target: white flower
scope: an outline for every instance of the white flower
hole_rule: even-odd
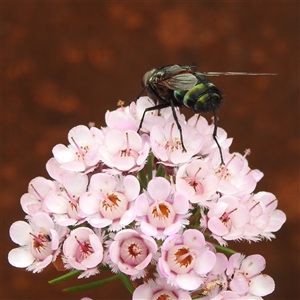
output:
[[[13,241],[21,246],[10,251],[8,257],[10,264],[16,267],[22,268],[26,267],[34,272],[40,272],[55,259],[59,252],[59,246],[61,241],[68,231],[68,229],[55,225],[53,221],[48,214],[41,212],[37,213],[30,219],[29,224],[23,221],[18,221],[12,224],[10,228],[10,236]]]
[[[204,281],[206,274],[213,269],[216,261],[216,257],[214,253],[208,249],[203,235],[200,231],[193,229],[188,229],[181,235],[177,234],[169,237],[165,240],[161,248],[162,250],[162,254],[159,260],[158,266],[160,273],[163,277],[167,278],[167,282],[180,288],[186,290],[194,290],[200,287],[200,286]]]
[[[118,232],[115,237],[109,248],[109,253],[111,260],[112,264],[111,265],[113,269],[118,270],[126,274],[130,275],[132,280],[146,276],[146,268],[150,263],[157,251],[157,245],[154,239],[148,236],[139,233],[138,231],[130,229],[125,229]]]

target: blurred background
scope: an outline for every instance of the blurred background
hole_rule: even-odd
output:
[[[40,274],[35,274],[10,266],[7,260],[7,253],[16,246],[8,236],[9,227],[15,221],[25,219],[19,201],[22,194],[26,193],[29,181],[37,176],[48,177],[45,166],[54,145],[61,143],[67,144],[67,133],[74,126],[92,121],[98,126],[104,126],[104,115],[106,111],[115,109],[119,98],[128,104],[141,92],[141,79],[144,73],[152,68],[170,64],[197,64],[200,71],[274,72],[278,76],[222,76],[211,79],[223,91],[225,99],[219,111],[219,125],[234,139],[231,151],[243,152],[247,148],[251,148],[251,154],[248,158],[252,169],[260,169],[265,175],[255,190],[273,192],[279,200],[279,208],[287,214],[287,221],[272,242],[229,244],[247,255],[261,253],[267,260],[266,273],[273,277],[276,283],[276,291],[264,299],[300,299],[299,290],[299,38],[299,1],[267,2],[173,1],[124,2],[118,1],[96,2],[27,1],[23,2],[2,2],[2,80],[3,86],[1,155],[2,159],[1,216],[1,299],[7,300],[22,299],[79,299],[85,295],[95,299],[132,299],[121,283],[115,282],[103,287],[78,293],[63,293],[62,288],[89,281],[75,279],[52,286],[47,281],[61,275],[51,264]],[[91,280],[107,277],[111,274],[104,272]],[[191,112],[185,110],[186,116],[191,116]]]

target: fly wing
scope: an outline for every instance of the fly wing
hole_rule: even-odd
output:
[[[195,66],[181,65],[171,65],[169,66],[163,67],[162,69],[166,68],[166,78],[172,77],[178,75],[180,73],[188,72],[189,73],[194,73],[196,71],[196,67]]]
[[[170,65],[172,66],[168,66],[166,67],[168,76],[170,76],[171,77],[176,75],[184,70],[183,67],[184,66],[176,65]]]
[[[252,76],[261,75],[278,75],[274,73],[255,73],[239,72],[203,72],[205,73],[200,73],[206,76],[212,76],[229,75],[248,75]]]
[[[177,75],[176,75],[162,82],[163,85],[172,90],[181,90],[179,91],[185,90],[189,90],[195,86],[198,80],[196,76],[190,73],[182,73]]]

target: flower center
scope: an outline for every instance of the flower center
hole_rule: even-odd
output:
[[[155,293],[151,299],[156,300],[173,300],[178,299],[171,291],[161,290],[163,291],[158,291],[160,292]]]
[[[151,205],[149,211],[148,215],[149,221],[151,224],[158,228],[165,228],[173,223],[175,216],[175,211],[172,205],[171,204],[165,201],[158,204],[157,202]]]
[[[199,180],[197,180],[197,177],[200,171],[201,171],[201,167],[199,167],[197,171],[193,176],[194,177],[188,177],[184,178],[187,183],[193,188],[196,194],[202,194],[204,191],[203,186]]]
[[[121,193],[117,193],[107,194],[103,194],[102,197],[103,200],[101,202],[100,209],[99,209],[102,215],[106,218],[113,220],[120,218],[128,208],[128,201],[126,197]]]
[[[169,250],[168,256],[167,260],[172,271],[173,271],[178,274],[184,274],[189,272],[193,267],[195,263],[195,255],[191,249],[183,245],[178,245]]]
[[[194,190],[196,194],[202,194],[204,190],[203,187],[203,186],[200,182],[193,179],[190,179],[188,182],[189,184]]]
[[[144,261],[148,254],[147,248],[144,243],[140,238],[136,237],[133,237],[126,240],[122,243],[120,250],[121,249],[120,255],[123,262],[133,266],[135,266],[139,264]]]
[[[173,123],[170,129],[169,140],[167,140],[165,145],[165,149],[168,149],[169,152],[171,152],[178,149],[182,149],[182,147],[180,139],[176,137],[173,137],[173,129],[175,124]]]
[[[49,235],[47,234],[39,233],[38,235],[31,233],[30,233],[33,238],[32,240],[32,244],[31,251],[33,255],[37,258],[42,260],[46,257],[51,254],[51,239]]]
[[[75,235],[75,238],[79,246],[77,249],[76,254],[76,259],[79,263],[80,262],[86,258],[93,253],[94,253],[94,251],[89,242],[86,241],[84,242],[79,241],[77,237]]]
[[[75,154],[76,154],[78,160],[81,161],[79,160],[84,160],[84,158],[85,154],[89,151],[89,147],[88,145],[84,146],[79,146],[76,142],[74,138],[75,137],[71,137],[71,139],[75,145],[75,146],[77,150]]]

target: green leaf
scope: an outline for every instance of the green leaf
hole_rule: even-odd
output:
[[[70,272],[64,275],[49,281],[48,280],[49,284],[56,284],[69,279],[73,277],[77,276],[83,272],[84,271],[78,270],[73,270],[75,271],[70,271]]]
[[[86,284],[78,286],[68,287],[70,288],[66,288],[62,291],[67,292],[73,292],[90,289],[98,287],[113,281],[119,279],[119,275],[115,275],[115,276],[110,277],[102,280]]]

